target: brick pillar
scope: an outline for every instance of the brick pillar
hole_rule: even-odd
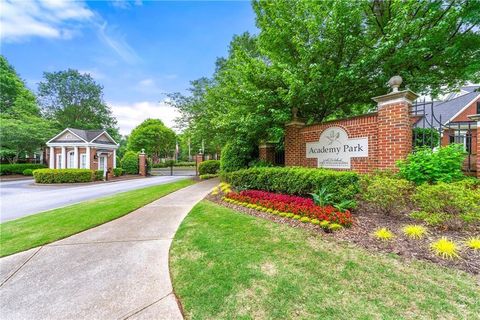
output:
[[[147,171],[146,164],[146,155],[142,148],[142,152],[139,155],[139,175],[144,176],[148,175],[147,174],[146,169]]]
[[[405,159],[412,150],[412,127],[410,111],[413,101],[419,96],[410,90],[397,91],[402,81],[400,77],[397,76],[390,79],[389,83],[393,90],[388,94],[373,98],[378,105],[378,168],[381,170],[397,170],[396,163],[399,160]]]
[[[284,130],[285,138],[284,146],[285,148],[285,166],[300,166],[303,164],[303,160],[306,156],[305,151],[305,143],[300,135],[300,131],[306,124],[297,117],[298,108],[293,108],[292,112],[293,116],[291,121],[285,125],[285,132]]]
[[[468,116],[471,120],[476,121],[476,147],[476,157],[475,155],[476,161],[476,174],[477,178],[480,178],[480,114],[474,114],[476,115],[472,115]],[[473,154],[473,149],[472,152]]]
[[[269,163],[275,164],[275,145],[271,143],[261,143],[259,146],[259,159]]]

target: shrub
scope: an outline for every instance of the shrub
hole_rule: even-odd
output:
[[[237,143],[227,143],[223,148],[221,152],[221,156],[220,165],[221,170],[226,172],[230,172],[242,169],[247,167],[249,163],[252,159],[252,146],[246,143],[235,142]]]
[[[440,135],[437,129],[429,128],[414,128],[412,131],[412,136],[414,139],[413,143],[414,141],[413,147],[426,147],[431,148],[439,146],[440,142]]]
[[[208,161],[200,162],[198,170],[200,175],[211,174],[216,174],[219,172],[220,168],[220,161],[216,160],[206,160]]]
[[[376,209],[388,214],[402,211],[410,201],[410,196],[414,188],[411,182],[403,179],[398,179],[391,177],[380,175],[366,175],[361,178],[361,194],[360,192],[361,199],[374,206]]]
[[[206,180],[218,177],[218,174],[203,174],[205,175],[201,175],[199,176],[200,180]]]
[[[123,170],[124,170],[126,174],[138,174],[139,172],[139,166],[138,155],[137,153],[132,151],[127,151],[129,152],[126,152],[121,161],[121,166]]]
[[[307,196],[315,192],[320,189],[325,188],[326,192],[332,195],[330,200],[334,203],[340,203],[346,200],[353,200],[359,189],[359,177],[357,173],[348,171],[338,171],[323,169],[288,167],[283,168],[279,167],[253,168],[240,170],[233,172],[221,174],[223,179],[231,183],[233,187],[239,190],[251,189],[262,190],[293,195]]]
[[[33,170],[31,169],[25,169],[22,174],[25,176],[32,176],[33,174]]]
[[[117,177],[121,176],[123,173],[123,169],[121,168],[114,168],[113,171],[114,176]]]
[[[375,230],[373,234],[376,239],[386,241],[390,240],[394,238],[394,235],[389,229],[385,228],[382,228]]]
[[[450,182],[460,180],[464,178],[462,167],[466,154],[462,145],[452,144],[433,151],[429,148],[420,148],[408,156],[406,160],[397,162],[397,164],[400,170],[400,175],[404,178],[417,184],[421,184],[426,182],[430,183],[441,182]]]
[[[402,228],[402,230],[405,235],[406,236],[412,239],[419,239],[423,238],[426,234],[427,233],[427,229],[424,227],[420,225],[406,225],[406,226]]]
[[[95,170],[94,172],[94,176],[96,181],[99,181],[104,179],[104,171],[102,170]]]
[[[22,164],[0,164],[0,175],[22,174],[24,170],[29,169],[33,170],[38,169],[46,168],[46,166],[42,164],[35,164],[26,163]]]
[[[454,183],[440,183],[433,185],[425,184],[418,186],[412,198],[420,210],[412,213],[412,217],[423,220],[431,225],[440,224],[444,224],[458,227],[465,223],[480,223],[480,190],[475,184],[468,182],[461,181]]]
[[[89,169],[38,169],[33,171],[33,175],[36,182],[39,183],[49,184],[56,183],[68,183],[89,182],[93,181],[94,177],[94,171]]]
[[[450,259],[457,258],[459,257],[458,252],[457,245],[453,242],[444,237],[430,245],[431,250],[437,255],[443,257],[441,258]]]
[[[343,226],[337,223],[331,223],[328,228],[329,228],[329,230],[333,231],[337,231],[343,228]]]

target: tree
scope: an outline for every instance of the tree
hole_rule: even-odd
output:
[[[103,99],[103,87],[99,84],[88,74],[81,74],[77,70],[69,69],[65,71],[51,72],[45,72],[43,76],[44,80],[39,83],[38,92],[39,99],[43,114],[49,119],[56,121],[61,129],[68,127],[83,129],[105,129],[115,138],[119,138],[118,130],[115,127],[117,123],[110,109],[105,103]]]
[[[209,136],[209,140],[221,145],[231,142],[243,146],[242,150],[251,150],[246,146],[256,146],[260,140],[281,141],[285,122],[290,119],[292,107],[298,108],[300,116],[310,123],[363,113],[375,108],[370,98],[387,93],[386,81],[393,75],[400,74],[409,88],[419,93],[436,94],[442,90],[458,87],[468,81],[480,81],[480,36],[478,30],[480,22],[480,1],[395,1],[362,0],[356,1],[325,1],[275,0],[276,1],[253,1],[259,35],[254,37],[247,33],[233,37],[227,58],[217,60],[217,68],[212,78],[200,83],[192,82],[192,93],[190,97],[172,100],[182,114],[179,121],[186,126],[193,136]]]
[[[27,88],[23,80],[19,76],[14,69],[8,62],[4,56],[0,55],[0,111],[3,116],[5,113],[12,114],[16,112],[25,112],[29,114],[39,116],[40,114],[40,110],[37,104],[35,95]],[[16,111],[12,109],[15,107]]]
[[[173,130],[166,127],[160,119],[147,119],[134,129],[132,131],[129,137],[127,148],[129,150],[138,152],[144,149],[147,154],[153,158],[154,163],[157,163],[161,157],[167,157],[173,155],[175,147],[175,142],[176,136]]]
[[[54,135],[55,131],[54,127],[52,123],[40,117],[40,110],[37,105],[35,95],[27,88],[14,69],[3,56],[0,56],[0,108],[1,112],[0,119],[0,156],[12,163],[16,163],[19,159],[38,151],[43,147],[46,141]]]

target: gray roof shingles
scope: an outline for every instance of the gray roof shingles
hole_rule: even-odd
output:
[[[468,93],[447,101],[438,104],[434,102],[433,112],[435,117],[437,121],[433,120],[433,125],[436,129],[439,126],[438,121],[440,121],[444,124],[448,121],[460,111],[468,104],[476,98],[480,96],[480,92],[471,90],[473,91]],[[428,104],[425,108],[425,116],[429,122],[431,118],[430,115],[431,111]],[[421,119],[414,125],[417,127],[423,127]],[[425,125],[429,127],[431,125]]]
[[[106,131],[104,130],[86,130],[71,128],[67,128],[71,131],[80,137],[88,142],[90,142],[102,133]],[[114,144],[113,142],[111,143],[107,143],[103,142],[101,143],[110,144]]]

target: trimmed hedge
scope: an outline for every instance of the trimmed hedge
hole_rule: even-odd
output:
[[[127,151],[129,152],[126,152],[121,161],[121,166],[125,173],[128,174],[138,174],[139,172],[139,158],[138,153],[131,151]]]
[[[260,167],[240,170],[228,173],[222,172],[222,179],[228,182],[234,187],[239,190],[251,189],[268,191],[293,195],[307,196],[311,193],[316,193],[319,189],[325,188],[326,192],[331,194],[333,203],[339,203],[346,200],[353,200],[355,196],[360,190],[359,183],[359,174],[349,171],[338,171],[323,169],[292,167]]]
[[[33,171],[33,175],[36,183],[52,184],[53,183],[69,183],[90,182],[94,180],[94,171],[89,169],[38,169]]]
[[[46,168],[46,166],[41,164],[36,164],[27,163],[23,164],[0,164],[0,175],[22,174],[24,170],[29,169],[33,170],[38,169]]]
[[[218,177],[218,174],[203,174],[205,175],[201,175],[199,176],[200,180],[206,180]]]
[[[209,160],[202,162],[199,164],[199,168],[198,170],[200,175],[212,174],[216,174],[219,172],[220,168],[220,161],[218,160]]]
[[[117,177],[122,175],[123,173],[123,169],[121,168],[114,168],[113,171],[114,176]]]
[[[104,180],[104,170],[95,170],[94,173],[94,177],[96,181],[99,181]]]
[[[33,174],[33,170],[31,169],[25,169],[22,174],[25,176],[32,176]]]

